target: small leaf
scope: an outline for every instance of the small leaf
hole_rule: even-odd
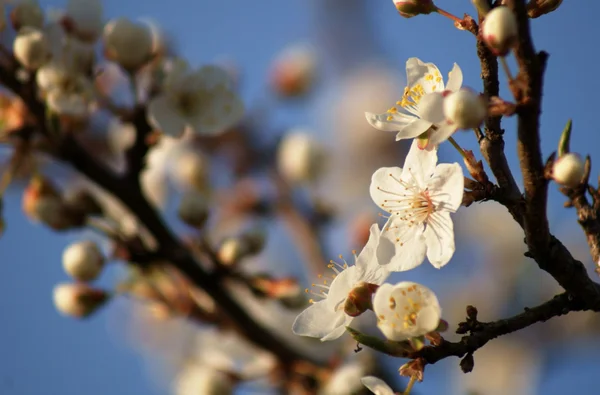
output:
[[[559,158],[565,154],[570,152],[570,139],[572,127],[572,120],[569,119],[561,135],[558,146],[558,156]]]
[[[346,329],[353,338],[353,339],[362,344],[377,351],[393,356],[400,357],[407,357],[408,354],[415,351],[410,342],[406,341],[397,342],[383,339],[377,337],[364,334],[350,327],[346,327]]]

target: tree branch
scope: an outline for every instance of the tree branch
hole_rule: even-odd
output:
[[[543,322],[558,316],[564,315],[570,312],[587,310],[586,305],[580,300],[572,297],[565,292],[540,305],[532,308],[526,308],[524,312],[513,317],[492,322],[484,323],[469,319],[464,323],[459,324],[459,329],[467,327],[471,333],[465,336],[458,342],[443,341],[439,346],[427,346],[409,356],[413,359],[422,358],[427,364],[433,364],[450,356],[462,357],[479,349],[492,339],[518,331],[539,322]]]

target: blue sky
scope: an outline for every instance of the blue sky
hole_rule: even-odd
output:
[[[55,311],[50,298],[54,284],[67,279],[60,266],[61,251],[73,235],[59,236],[27,221],[20,211],[20,191],[12,190],[6,198],[5,213],[8,229],[0,241],[0,261],[4,270],[0,279],[0,309],[3,325],[0,341],[0,393],[7,395],[59,394],[64,395],[144,394],[151,395],[165,393],[148,377],[143,358],[128,346],[122,333],[114,330],[114,311],[104,311],[82,323],[60,317]],[[264,96],[263,88],[269,64],[273,56],[289,42],[315,39],[315,2],[328,0],[263,0],[254,2],[227,0],[105,1],[107,16],[152,17],[175,37],[180,51],[192,64],[199,65],[229,55],[243,70],[245,99],[250,102]],[[600,2],[565,1],[557,13],[532,21],[536,47],[550,52],[546,78],[542,124],[542,145],[545,156],[555,149],[559,134],[568,118],[575,120],[571,149],[585,154],[600,143],[597,119],[600,82],[596,76],[600,56],[596,51],[600,29],[597,19]],[[437,64],[445,75],[456,61],[463,70],[466,84],[480,90],[479,68],[472,35],[457,30],[445,19],[436,15],[405,20],[397,16],[390,0],[369,0],[368,16],[376,44],[371,49],[357,46],[357,50],[378,53],[397,69],[400,77],[404,78],[404,61],[414,56]],[[564,393],[564,382],[576,383],[580,393],[590,393],[598,366],[593,353],[587,351],[585,359],[573,358],[561,369],[548,368],[552,372],[551,379],[542,384],[544,395]],[[549,214],[552,225],[561,226],[567,218],[574,222],[574,212],[562,209],[561,198],[552,185]],[[516,170],[514,119],[505,122],[508,158]],[[312,124],[312,109],[287,113],[281,122]],[[444,0],[439,5],[452,13],[472,12],[470,1]],[[472,147],[472,137],[457,138],[467,147]],[[60,6],[61,2],[51,1],[43,5]],[[456,160],[454,152],[448,150],[447,156]],[[439,388],[440,383],[421,388]]]

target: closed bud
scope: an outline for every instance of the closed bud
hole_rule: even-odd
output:
[[[223,264],[229,265],[233,265],[243,258],[246,257],[257,254],[264,248],[266,236],[262,228],[256,228],[245,233],[239,236],[227,238],[221,244],[218,251],[218,257]]]
[[[73,279],[86,282],[96,279],[101,272],[104,265],[105,258],[96,244],[91,241],[83,241],[69,245],[63,253],[62,260],[64,269]]]
[[[207,191],[209,187],[209,161],[205,156],[198,152],[190,151],[186,151],[177,158],[174,167],[174,175],[176,180],[181,187],[185,189],[195,189],[196,191],[203,192]]]
[[[74,212],[67,207],[63,201],[61,195],[48,179],[39,175],[33,177],[24,192],[22,204],[23,210],[32,220],[40,222],[55,230],[65,230],[82,226],[84,222],[85,217],[78,213]]]
[[[107,23],[103,30],[104,48],[105,57],[110,60],[118,64],[124,69],[129,72],[134,72],[143,66],[150,60],[153,50],[153,38],[151,32],[147,26],[141,23],[135,23],[123,18],[118,18]]]
[[[554,11],[562,4],[562,0],[530,0],[526,7],[528,16],[531,18],[536,18]]]
[[[16,37],[13,44],[13,50],[15,58],[28,70],[36,70],[48,61],[50,57],[50,47],[48,41],[43,32],[35,28],[29,27],[23,27]]]
[[[44,24],[44,14],[37,0],[20,0],[13,8],[10,14],[10,20],[15,30],[18,31],[24,27],[42,28]]]
[[[552,172],[552,176],[555,181],[560,184],[572,188],[577,186],[582,182],[582,178],[584,174],[584,162],[578,154],[572,153],[566,153],[555,161]]]
[[[372,300],[372,296],[377,289],[378,285],[367,283],[362,283],[352,289],[346,299],[344,306],[344,312],[351,317],[356,317],[368,310],[373,310]]]
[[[57,310],[63,315],[78,318],[83,318],[88,316],[94,312],[108,300],[109,294],[102,290],[93,288],[83,283],[64,283],[58,285],[54,288],[53,295],[54,304]]]
[[[516,18],[513,12],[508,8],[504,6],[500,6],[493,9],[487,14],[483,22],[482,29],[482,37],[485,43],[495,55],[500,56],[506,55],[516,43],[518,36],[518,30]]]
[[[432,0],[394,0],[394,3],[400,15],[406,18],[410,18],[422,14],[429,14],[436,11],[437,9]]]
[[[275,60],[271,69],[270,76],[271,84],[276,93],[283,97],[297,97],[305,94],[313,87],[316,73],[316,55],[314,50],[311,46],[304,44],[296,44],[285,49]]]
[[[68,31],[79,39],[83,41],[92,43],[96,41],[102,33],[104,25],[102,0],[69,0],[66,5],[64,25],[66,26]]]
[[[472,353],[469,353],[461,360],[460,365],[461,369],[464,373],[468,373],[472,371],[474,367],[474,358]]]
[[[209,214],[209,209],[207,200],[200,194],[194,191],[189,191],[184,193],[181,199],[178,210],[178,216],[183,222],[192,227],[200,229],[205,224]]]
[[[322,148],[318,142],[308,133],[303,130],[293,130],[284,137],[279,146],[277,156],[277,166],[280,173],[285,180],[291,183],[307,183],[315,180],[320,176],[324,163],[324,153]]]
[[[470,129],[479,127],[487,115],[487,103],[480,95],[468,88],[461,88],[460,90],[450,93],[444,98],[443,109],[446,119],[454,125],[458,129]]]
[[[92,194],[85,190],[79,189],[72,189],[65,192],[63,199],[65,203],[72,211],[80,213],[87,216],[102,215],[103,210],[97,200]]]

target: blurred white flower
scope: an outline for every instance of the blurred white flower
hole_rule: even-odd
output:
[[[151,59],[154,44],[152,32],[147,24],[133,22],[125,18],[120,18],[109,21],[104,27],[103,33],[104,51],[106,58],[120,65],[124,69],[129,72],[134,72],[139,69]]]
[[[334,371],[333,375],[330,377],[325,386],[319,393],[319,395],[331,395],[352,394],[356,393],[362,389],[361,377],[365,375],[367,371],[365,364],[359,360],[355,360],[344,364]]]
[[[180,148],[174,157],[172,170],[171,172],[175,181],[182,190],[189,190],[206,191],[209,187],[210,162],[207,156],[197,150],[193,150],[189,148],[175,147]]]
[[[373,376],[367,376],[360,379],[362,384],[370,390],[373,394],[378,395],[395,395],[394,391],[381,379]]]
[[[300,183],[313,181],[318,177],[323,169],[323,163],[325,159],[325,154],[322,147],[312,136],[309,131],[301,129],[294,129],[286,133],[279,145],[277,155],[277,167],[283,178],[289,182],[294,183]]]
[[[233,394],[234,388],[234,384],[232,378],[225,373],[206,366],[194,364],[187,364],[176,377],[173,383],[173,395],[226,395]]]
[[[150,123],[164,134],[175,137],[182,136],[186,128],[190,128],[195,134],[206,135],[214,135],[224,131],[238,122],[243,114],[243,105],[239,97],[231,88],[231,82],[227,73],[220,68],[213,66],[205,66],[195,71],[190,70],[189,66],[184,60],[177,60],[166,76],[161,94],[151,100],[148,106],[148,115]]]
[[[89,106],[94,94],[92,83],[84,76],[78,73],[74,73],[62,64],[54,61],[46,64],[39,69],[36,75],[36,80],[39,87],[46,99],[49,108],[59,114],[80,117],[87,115],[89,110]]]
[[[401,282],[393,285],[387,283],[380,286],[376,292],[373,301],[373,309],[377,317],[377,325],[387,338],[394,341],[402,341],[421,336],[433,331],[438,327],[441,316],[441,310],[437,297],[428,287],[412,282]]]
[[[353,289],[365,283],[378,285],[383,283],[389,274],[377,261],[376,251],[380,236],[380,231],[377,225],[373,225],[370,230],[370,237],[360,254],[356,258],[355,265],[349,267],[346,262],[342,265],[332,261],[328,267],[334,271],[333,280],[329,284],[328,279],[324,279],[322,284],[313,284],[313,291],[310,293],[320,300],[310,300],[311,305],[299,315],[294,322],[292,329],[295,334],[302,336],[317,337],[323,341],[334,340],[342,336],[353,319],[344,310],[347,298]]]
[[[437,150],[430,151],[419,149],[417,140],[414,140],[404,164],[404,168],[392,167],[379,169],[373,174],[370,190],[371,197],[378,206],[390,214],[383,231],[378,249],[378,254],[390,255],[389,250],[395,250],[395,255],[386,267],[392,271],[404,271],[409,270],[421,264],[426,256],[434,267],[441,268],[452,258],[455,250],[453,224],[450,214],[456,212],[462,201],[464,182],[462,169],[458,163],[437,165]],[[381,264],[385,264],[383,260],[379,260]]]
[[[104,25],[102,0],[68,0],[64,16],[67,18],[71,33],[83,41],[93,43],[101,36]]]
[[[443,111],[443,91],[455,92],[461,87],[463,78],[461,68],[456,63],[448,76],[448,82],[445,86],[439,69],[432,63],[425,63],[417,58],[411,58],[406,62],[407,84],[402,98],[384,114],[365,113],[368,122],[374,127],[382,131],[397,132],[396,140],[415,138],[429,131],[427,147],[434,147],[449,137],[455,131],[455,127],[446,122]]]
[[[143,194],[148,198],[151,203],[157,207],[163,207],[166,203],[169,193],[169,189],[167,183],[167,174],[164,168],[154,166],[152,167],[148,167],[141,172],[140,179]]]
[[[21,28],[25,27],[40,28],[44,25],[44,13],[40,5],[38,0],[18,0],[12,9],[10,15],[10,19],[15,31],[19,32]]]
[[[19,32],[13,42],[13,52],[16,59],[27,69],[32,70],[36,70],[49,60],[51,55],[50,46],[47,39],[42,31],[32,27],[24,27]]]

